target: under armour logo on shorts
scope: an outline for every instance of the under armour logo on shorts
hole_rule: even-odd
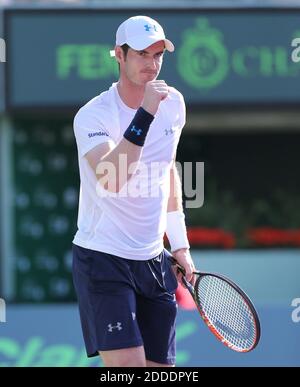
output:
[[[117,329],[118,331],[122,330],[122,326],[121,322],[117,322],[117,324],[116,325],[108,324],[108,330],[109,332],[113,332],[113,329]]]

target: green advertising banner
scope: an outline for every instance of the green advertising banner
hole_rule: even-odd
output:
[[[174,54],[166,53],[162,71],[159,77],[180,90],[189,104],[204,105],[258,104],[265,103],[298,103],[300,99],[300,88],[295,86],[300,79],[300,63],[292,61],[292,40],[300,35],[300,10],[268,10],[264,9],[238,10],[198,10],[142,11],[146,14],[158,20],[163,26],[168,37],[174,42],[176,49]],[[95,9],[91,10],[18,10],[8,9],[5,13],[5,35],[7,42],[6,102],[7,108],[73,108],[81,105],[110,86],[110,84],[118,79],[118,68],[114,58],[109,57],[109,50],[114,47],[115,33],[120,23],[130,16],[141,13],[141,10],[112,11]]]

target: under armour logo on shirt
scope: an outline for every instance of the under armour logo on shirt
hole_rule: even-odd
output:
[[[142,132],[142,129],[136,129],[134,125],[131,129],[131,131],[136,133],[138,137],[139,136],[140,136]]]
[[[148,25],[144,25],[145,30],[148,32],[152,29],[154,29],[157,33],[156,25],[153,25],[151,26],[147,24]]]
[[[113,329],[117,329],[118,331],[122,330],[122,326],[121,322],[117,322],[117,324],[116,325],[108,324],[108,332],[113,332]]]
[[[169,129],[165,129],[165,134],[166,136],[170,134],[173,134],[175,131],[171,128]]]

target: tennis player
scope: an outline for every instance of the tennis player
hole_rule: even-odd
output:
[[[81,184],[79,204],[78,230],[73,241],[73,278],[78,300],[83,333],[88,357],[100,354],[105,366],[129,367],[148,366],[175,366],[175,324],[177,309],[175,293],[180,277],[171,267],[168,250],[164,249],[163,240],[165,231],[170,242],[172,255],[185,269],[188,281],[193,282],[194,263],[190,255],[183,210],[180,178],[175,166],[176,151],[182,129],[185,123],[185,103],[181,93],[157,78],[160,72],[165,51],[174,52],[174,44],[165,37],[163,29],[157,21],[145,16],[134,16],[123,22],[116,32],[116,46],[112,53],[119,65],[120,73],[118,82],[83,106],[75,116],[74,128],[78,151]]]

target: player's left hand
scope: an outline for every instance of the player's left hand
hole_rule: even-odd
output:
[[[195,271],[195,267],[190,252],[191,251],[187,248],[183,248],[177,250],[173,252],[172,253],[173,256],[178,263],[180,265],[185,269],[186,277],[187,281],[194,285],[196,279],[194,274],[192,273]],[[179,282],[184,286],[182,280],[182,273],[178,271],[178,270],[175,264],[174,269],[174,271],[178,281]]]

